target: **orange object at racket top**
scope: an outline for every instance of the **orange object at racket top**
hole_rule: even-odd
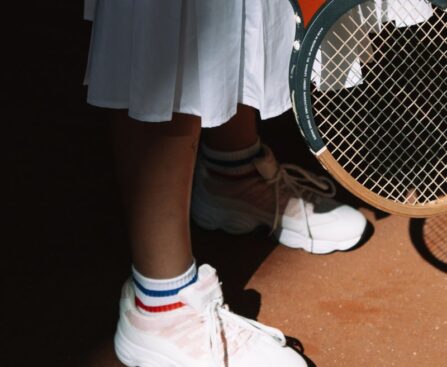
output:
[[[328,0],[296,0],[297,3],[301,10],[302,15],[303,19],[303,23],[306,28],[308,24],[309,24],[311,20],[318,11],[318,10],[322,8],[324,4],[328,2]]]
[[[323,6],[323,5],[327,3],[331,0],[294,0],[298,5],[300,9],[302,14],[304,27],[307,27],[312,19]],[[443,9],[447,9],[447,0],[429,0],[434,4],[442,8]]]

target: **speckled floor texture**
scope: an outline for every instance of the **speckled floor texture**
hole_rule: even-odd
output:
[[[88,41],[88,28],[80,25],[81,11],[80,2],[63,2],[56,6],[44,5],[44,11],[63,11],[64,16],[26,17],[16,35],[23,38],[12,54],[20,73],[5,75],[16,87],[11,89],[10,116],[3,124],[6,156],[2,207],[7,214],[2,231],[3,239],[0,260],[2,292],[0,328],[0,367],[56,366],[61,367],[119,367],[112,346],[120,288],[130,269],[129,246],[112,162],[106,115],[84,104],[85,92],[81,85]],[[309,366],[326,367],[447,367],[447,263],[432,256],[424,240],[424,222],[385,214],[371,208],[339,187],[337,198],[361,209],[371,223],[362,245],[349,252],[318,256],[284,247],[268,237],[268,229],[262,228],[245,236],[231,236],[219,231],[209,232],[193,226],[192,231],[195,255],[199,263],[209,263],[218,269],[228,305],[235,311],[283,330],[308,359]],[[306,168],[322,173],[322,169],[305,147],[290,113],[260,124],[261,134],[282,162],[299,163]],[[447,229],[447,217],[439,225]],[[27,104],[22,103],[25,89]]]
[[[447,362],[447,276],[427,265],[410,244],[408,236],[408,220],[395,217],[376,222],[369,212],[365,212],[375,225],[375,234],[365,246],[349,253],[322,257],[317,257],[302,253],[293,253],[284,247],[278,247],[254,275],[248,285],[264,295],[259,319],[280,327],[285,333],[297,337],[303,345],[305,353],[319,366],[445,366]]]

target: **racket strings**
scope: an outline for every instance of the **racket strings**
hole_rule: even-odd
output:
[[[357,112],[351,107],[348,108],[352,110],[351,112],[355,114],[357,114]],[[335,51],[336,49],[329,41],[328,43]],[[392,80],[392,75],[388,75],[390,80]],[[365,94],[366,88],[363,93],[361,94]],[[383,39],[381,40],[386,41],[386,39]],[[324,106],[324,107],[328,107],[326,106],[328,105]],[[379,52],[381,51],[379,50],[378,50]],[[339,67],[338,67],[336,68],[341,68]],[[379,59],[378,61],[380,61]],[[338,80],[337,81],[338,83]]]
[[[394,21],[382,25],[370,3],[366,3],[367,16],[362,19],[363,26],[359,27],[359,9],[354,9],[340,20],[331,30],[324,41],[313,70],[315,83],[312,92],[315,121],[322,137],[333,156],[355,179],[373,192],[394,201],[410,205],[425,204],[447,195],[447,42],[447,14],[436,8],[427,21],[421,22],[424,15],[408,6],[401,6],[393,11],[407,21],[412,17],[414,25],[406,27],[397,27]],[[362,60],[359,68],[354,67],[355,57]],[[356,51],[358,56],[353,55],[348,49]],[[404,0],[393,4],[402,4]]]

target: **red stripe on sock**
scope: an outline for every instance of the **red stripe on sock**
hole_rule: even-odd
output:
[[[156,313],[163,312],[171,311],[180,308],[184,306],[185,305],[181,302],[174,303],[161,306],[148,306],[143,303],[138,297],[135,297],[135,303],[137,307],[143,309],[144,311]]]

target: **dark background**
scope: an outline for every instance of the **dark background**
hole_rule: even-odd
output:
[[[2,202],[4,210],[3,240],[0,264],[2,284],[0,339],[1,350],[0,365],[5,367],[38,365],[55,366],[70,365],[89,351],[94,343],[113,333],[119,285],[127,274],[129,257],[116,184],[110,152],[107,124],[102,112],[85,104],[86,91],[82,84],[89,39],[89,23],[82,21],[83,1],[51,1],[32,4],[15,4],[16,8],[2,13],[12,23],[6,35],[5,59],[12,65],[4,69],[6,109],[3,122],[7,132],[2,133],[6,168],[2,180],[6,188]]]

